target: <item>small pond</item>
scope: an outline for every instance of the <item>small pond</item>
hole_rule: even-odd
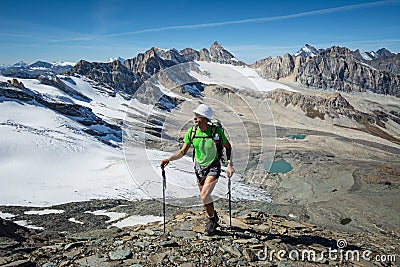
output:
[[[297,135],[287,135],[286,137],[288,138],[297,140],[298,139],[305,139],[306,135],[304,134],[299,134]]]
[[[265,169],[270,172],[273,173],[286,173],[292,170],[293,168],[290,164],[283,159],[280,160],[272,162],[265,162]]]

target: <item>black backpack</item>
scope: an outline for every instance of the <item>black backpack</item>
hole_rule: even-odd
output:
[[[224,133],[224,129],[222,126],[221,122],[217,119],[213,119],[207,124],[212,126],[211,127],[211,134],[210,136],[198,137],[200,136],[195,136],[198,126],[196,125],[193,126],[192,129],[189,139],[190,143],[193,144],[193,139],[196,138],[211,138],[213,139],[216,146],[218,156],[218,160],[219,160],[223,163],[225,163],[225,161],[223,153],[223,145],[221,141],[222,141],[220,136],[218,135],[217,130],[219,127]],[[193,160],[194,162],[195,154],[195,149],[193,149],[192,161]]]

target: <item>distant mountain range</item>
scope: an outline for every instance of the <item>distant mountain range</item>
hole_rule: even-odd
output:
[[[353,51],[344,47],[334,46],[325,50],[318,49],[311,45],[307,45],[293,55],[286,54],[282,57],[279,56],[274,58],[270,57],[257,61],[250,66],[258,70],[261,75],[265,78],[278,80],[284,78],[308,87],[350,92],[355,91],[362,92],[367,91],[400,97],[400,54],[395,54],[384,48],[380,49],[375,52],[364,53],[359,50]]]
[[[282,57],[270,57],[259,60],[249,65],[237,59],[217,42],[214,42],[209,49],[204,48],[198,51],[189,47],[179,51],[175,49],[165,50],[154,47],[130,59],[125,60],[121,58],[110,59],[108,63],[99,63],[82,60],[74,65],[70,64],[50,63],[39,61],[29,65],[20,62],[12,66],[0,69],[1,75],[10,77],[23,78],[38,78],[42,73],[49,72],[59,74],[67,72],[71,74],[75,73],[86,76],[113,89],[109,91],[112,95],[118,92],[129,98],[143,82],[162,69],[186,62],[203,61],[251,67],[256,69],[264,78],[277,80],[285,78],[304,86],[341,91],[371,91],[376,93],[392,95],[400,97],[400,54],[395,54],[384,48],[366,53],[358,49],[354,51],[344,47],[333,46],[327,49],[320,49],[308,43],[293,55],[286,54]]]
[[[37,78],[41,74],[47,72],[51,72],[55,74],[60,74],[64,73],[69,70],[73,67],[74,63],[61,62],[59,63],[50,63],[42,61],[38,61],[29,65],[21,61],[11,66],[3,65],[0,68],[0,74],[4,76],[10,77],[23,78]]]
[[[359,49],[355,50],[352,52],[354,56],[360,60],[365,61],[369,61],[378,59],[383,57],[388,58],[395,57],[396,55],[385,48],[381,48],[376,51],[365,52]],[[300,56],[304,58],[310,57],[314,57],[318,55],[322,52],[326,50],[317,48],[314,46],[309,44],[305,44],[300,50],[296,52],[293,56],[296,57]]]

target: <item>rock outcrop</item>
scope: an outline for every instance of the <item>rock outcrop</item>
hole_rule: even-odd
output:
[[[142,80],[146,80],[156,73],[163,69],[173,66],[177,64],[187,62],[185,58],[174,49],[166,51],[154,47],[144,53],[139,53],[135,58],[125,60],[123,64],[133,73],[138,74]]]
[[[381,71],[387,72],[395,74],[400,75],[400,54],[398,54],[394,56],[383,56],[379,58],[369,61],[370,65]]]
[[[278,56],[274,58],[270,57],[255,62],[252,67],[257,69],[262,77],[266,78],[270,78],[278,80],[292,75],[294,71],[300,67],[301,63],[305,61],[302,57],[294,57],[289,54],[286,54],[282,57]]]
[[[91,99],[79,92],[71,88],[67,85],[59,78],[53,73],[49,72],[48,72],[41,74],[38,78],[38,80],[43,84],[53,86],[59,89],[68,95],[79,100],[85,101],[87,102],[91,101]]]
[[[98,87],[104,87],[106,93],[110,95],[110,96],[114,96],[118,93],[127,99],[130,99],[143,82],[140,76],[129,69],[125,66],[118,60],[108,63],[104,63],[90,62],[84,60],[80,60],[67,74],[72,75],[78,74],[83,75],[94,81],[98,83]]]

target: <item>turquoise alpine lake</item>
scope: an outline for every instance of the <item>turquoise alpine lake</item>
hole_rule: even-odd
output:
[[[290,164],[283,159],[280,159],[282,160],[271,162],[265,162],[265,169],[270,172],[273,173],[286,173],[292,170],[293,168]]]
[[[305,134],[301,134],[299,135],[288,135],[285,137],[292,139],[305,139],[306,135]]]

